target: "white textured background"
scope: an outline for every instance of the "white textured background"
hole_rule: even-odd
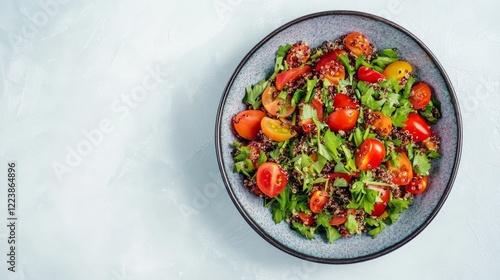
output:
[[[213,0],[204,1],[60,0],[21,1],[0,0],[0,224],[0,279],[293,279],[500,279],[500,82],[499,53],[500,45],[499,2],[495,0],[422,1],[412,0],[371,1]],[[351,265],[322,265],[297,259],[271,246],[253,231],[238,213],[221,182],[214,150],[214,121],[221,94],[232,72],[243,57],[256,43],[274,29],[302,15],[332,9],[358,10],[386,17],[401,25],[419,37],[441,61],[455,88],[461,105],[464,127],[463,152],[459,173],[454,187],[441,211],[430,225],[410,243],[387,255],[370,261]],[[7,214],[6,165],[11,159],[18,163],[17,222],[17,273],[7,271]]]

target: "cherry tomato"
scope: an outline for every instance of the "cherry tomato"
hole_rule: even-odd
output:
[[[267,117],[263,117],[261,121],[261,129],[264,134],[269,138],[274,141],[280,142],[285,141],[293,137],[298,133],[294,130],[288,125],[278,120]]]
[[[316,114],[319,121],[323,121],[323,106],[322,102],[319,99],[315,98],[309,104],[312,108],[316,110]],[[301,125],[304,132],[308,133],[314,130],[315,126],[314,121],[311,119],[304,119],[306,120],[301,120]]]
[[[429,125],[423,117],[416,113],[409,113],[407,121],[404,122],[404,125],[403,130],[408,132],[413,136],[413,140],[416,142],[421,142],[425,140],[430,137],[431,133],[431,130]]]
[[[289,94],[285,100],[277,97],[277,92],[275,87],[269,86],[264,91],[262,94],[262,104],[268,113],[273,116],[284,117],[290,116],[295,110],[295,106],[291,106],[291,102],[292,96]]]
[[[375,138],[369,138],[365,140],[360,146],[356,155],[356,165],[359,169],[364,171],[371,170],[378,167],[382,162],[386,154],[386,150],[384,144],[379,140]]]
[[[385,116],[382,112],[378,111],[374,111],[374,112],[369,113],[369,117],[366,120],[366,125],[374,129],[379,135],[383,136],[387,136],[391,133],[392,125],[392,121],[390,117]]]
[[[418,110],[423,108],[430,102],[431,98],[431,90],[429,86],[424,82],[418,82],[412,86],[409,99],[413,109]]]
[[[374,210],[369,214],[377,217],[382,215],[385,211],[387,207],[387,205],[390,199],[390,190],[381,186],[372,185],[368,185],[367,187],[368,189],[372,189],[377,191],[381,194],[380,195],[381,202],[376,202],[374,205]]]
[[[384,70],[382,74],[387,78],[396,78],[394,79],[399,80],[401,79],[412,72],[412,67],[408,62],[404,61],[395,61],[387,66]]]
[[[314,220],[312,216],[308,214],[301,212],[297,214],[302,223],[307,226],[310,226],[314,224]]]
[[[345,50],[337,49],[338,50],[334,50],[322,56],[318,62],[315,67],[315,71],[319,72],[328,64],[332,61],[339,62],[338,56],[343,55],[347,55],[346,51]]]
[[[423,176],[417,175],[418,176],[414,176],[411,181],[410,184],[405,186],[405,190],[413,194],[419,194],[423,193],[426,189],[428,184],[428,178],[427,176]]]
[[[309,65],[305,65],[300,67],[290,69],[280,73],[276,75],[276,88],[281,91],[288,82],[296,79],[302,75],[311,71],[311,67]]]
[[[330,218],[329,224],[332,226],[338,226],[344,224],[347,220],[347,216],[350,215],[354,215],[356,214],[356,210],[354,209],[350,209],[344,214],[345,213],[338,214],[340,215],[334,216],[331,220]]]
[[[334,96],[333,107],[342,109],[347,108],[351,109],[355,109],[359,107],[359,102],[356,100],[354,100],[346,94],[339,93]]]
[[[344,108],[346,109],[341,109],[333,112],[327,117],[325,121],[331,130],[336,132],[340,130],[347,131],[355,127],[356,125],[359,114],[359,111],[356,109],[350,109]]]
[[[295,68],[300,66],[307,62],[309,58],[310,54],[310,49],[308,45],[304,43],[300,42],[298,43],[293,45],[291,49],[288,52],[286,57],[286,61],[289,68]]]
[[[380,73],[366,66],[361,66],[358,70],[357,74],[359,79],[359,80],[368,82],[372,83],[376,83],[380,81],[382,81],[386,79],[386,77]]]
[[[320,74],[320,78],[327,79],[330,83],[334,85],[338,85],[338,81],[342,79],[345,79],[345,70],[344,66],[340,63],[335,61],[331,61],[324,66],[323,66],[319,72]]]
[[[281,193],[286,186],[288,182],[288,174],[279,164],[272,162],[265,162],[258,168],[256,176],[257,185],[260,190],[265,194],[270,197],[274,197]]]
[[[258,166],[258,158],[259,160],[261,150],[260,149],[256,144],[256,141],[253,141],[248,144],[250,151],[250,153],[249,158],[252,162],[255,168],[259,167]]]
[[[386,164],[388,168],[391,172],[393,177],[393,183],[397,185],[408,185],[412,179],[413,178],[413,174],[412,165],[407,156],[405,153],[398,153],[397,155],[397,159],[398,165],[393,167],[389,160],[388,162],[387,160]]]
[[[232,119],[232,123],[234,128],[239,135],[244,138],[248,140],[255,140],[259,131],[261,128],[260,124],[263,117],[267,116],[263,111],[257,110],[247,110],[239,113]]]
[[[316,190],[312,195],[310,201],[310,210],[314,213],[320,213],[321,211],[325,206],[329,200],[330,197],[328,193],[324,191]]]
[[[344,40],[345,47],[352,53],[356,56],[358,57],[362,55],[368,56],[369,55],[371,51],[371,47],[369,42],[366,36],[361,33],[357,32],[353,32],[349,34],[348,34]]]

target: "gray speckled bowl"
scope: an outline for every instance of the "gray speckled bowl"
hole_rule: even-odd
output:
[[[346,11],[329,11],[304,16],[282,26],[260,41],[244,58],[235,71],[228,83],[221,100],[216,122],[216,147],[218,163],[228,192],[237,208],[249,224],[265,239],[278,248],[290,254],[307,260],[325,263],[350,263],[368,260],[395,250],[409,241],[422,231],[436,215],[448,196],[458,169],[462,139],[462,125],[457,99],[451,84],[442,66],[431,52],[419,39],[403,28],[385,19],[365,13]],[[401,58],[410,62],[414,67],[414,74],[417,80],[423,80],[432,86],[435,95],[442,103],[443,118],[432,129],[440,134],[442,141],[441,152],[442,158],[434,162],[430,178],[430,186],[425,193],[416,197],[412,206],[400,215],[400,219],[394,224],[389,226],[374,239],[367,235],[361,235],[348,238],[342,238],[329,245],[320,234],[313,240],[308,240],[290,228],[287,223],[274,224],[269,209],[263,207],[262,199],[255,196],[242,186],[242,179],[239,174],[232,173],[233,163],[230,144],[236,140],[231,131],[231,118],[237,113],[245,108],[241,101],[245,92],[245,86],[251,85],[270,75],[273,70],[275,54],[279,46],[304,40],[311,46],[319,46],[325,41],[333,40],[352,31],[362,31],[379,50],[386,48],[397,48]]]

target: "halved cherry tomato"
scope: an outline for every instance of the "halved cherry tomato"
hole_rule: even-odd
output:
[[[340,130],[347,131],[355,127],[360,112],[356,109],[349,109],[341,109],[333,112],[329,115],[325,121],[331,130],[336,132]]]
[[[364,140],[360,146],[356,155],[356,165],[359,169],[364,171],[371,170],[378,167],[382,162],[386,154],[386,150],[384,144],[379,140],[375,138],[369,138]]]
[[[388,168],[391,172],[393,177],[393,183],[397,185],[409,185],[413,177],[413,174],[412,165],[407,156],[406,153],[402,152],[397,154],[397,159],[398,165],[393,167],[389,160],[388,162],[387,160],[386,164]]]
[[[232,123],[234,128],[239,135],[244,138],[248,140],[255,140],[260,129],[261,129],[261,125],[260,125],[262,118],[266,116],[265,112],[258,110],[247,110],[239,113],[232,119]]]
[[[256,176],[257,185],[260,190],[265,194],[270,197],[274,197],[281,193],[286,186],[288,182],[288,174],[279,164],[272,162],[265,162],[258,168]]]
[[[410,94],[409,101],[412,105],[412,109],[418,110],[423,108],[430,102],[431,98],[431,88],[424,82],[418,82],[412,86]]]
[[[314,220],[312,216],[308,214],[301,212],[297,214],[302,223],[307,226],[310,226],[314,224]]]
[[[356,56],[358,57],[362,55],[368,56],[369,55],[371,51],[371,47],[369,42],[366,36],[359,32],[351,32],[353,33],[348,34],[344,40],[345,47],[352,53]]]
[[[261,121],[261,129],[264,134],[269,138],[274,141],[280,142],[285,141],[297,135],[296,131],[292,129],[289,125],[284,123],[279,120],[273,119],[268,117],[264,117]]]
[[[383,136],[387,136],[391,133],[392,125],[392,121],[390,117],[385,116],[382,112],[378,111],[375,111],[370,113],[369,112],[369,116],[366,120],[366,126],[373,128],[379,135]]]
[[[410,184],[405,186],[405,190],[413,194],[419,194],[423,193],[426,189],[428,184],[428,178],[427,176],[423,176],[417,175],[411,180]]]
[[[347,108],[351,109],[355,109],[359,106],[359,102],[357,100],[353,100],[352,98],[347,95],[342,93],[339,93],[334,96],[333,107],[342,109]]]
[[[316,110],[316,114],[319,121],[323,121],[323,106],[322,102],[319,99],[315,98],[309,104],[312,108]],[[314,121],[311,119],[304,119],[306,120],[301,120],[301,125],[304,132],[308,133],[314,130],[315,126]]]
[[[382,74],[387,78],[396,78],[394,79],[399,80],[401,79],[412,72],[412,65],[405,61],[395,61],[387,66],[384,70]]]
[[[381,202],[376,202],[374,205],[374,210],[369,214],[377,217],[382,215],[385,211],[387,207],[387,205],[390,199],[390,190],[381,186],[372,185],[368,185],[367,187],[368,189],[372,189],[377,191],[381,194],[380,195]]]
[[[416,113],[409,113],[408,115],[408,119],[404,123],[403,131],[407,131],[413,136],[413,140],[416,142],[421,142],[425,140],[431,136],[431,130],[429,125],[423,117]]]
[[[300,42],[295,44],[294,44],[290,50],[288,52],[286,57],[286,61],[289,68],[295,68],[300,66],[307,62],[309,58],[310,54],[310,50],[309,46],[305,43]]]
[[[325,206],[329,200],[330,197],[328,193],[324,191],[316,190],[312,195],[310,201],[310,210],[314,213],[320,213],[321,211]]]
[[[280,73],[276,75],[276,88],[281,91],[288,82],[296,79],[302,75],[311,71],[311,67],[309,65],[305,65],[300,67],[290,69]]]
[[[256,141],[253,141],[248,144],[250,151],[250,153],[249,158],[252,162],[255,168],[259,167],[258,166],[258,158],[259,160],[261,150],[260,149],[256,144]]]
[[[268,113],[273,116],[284,117],[288,117],[294,112],[296,107],[291,105],[291,101],[292,97],[289,93],[287,96],[286,100],[277,97],[276,87],[268,86],[262,94],[262,104]]]
[[[341,178],[346,180],[348,184],[350,184],[352,177],[348,174],[337,172],[333,172],[335,173],[330,173],[325,175],[325,178],[327,178],[333,181],[334,180],[337,178]]]
[[[347,213],[338,215],[339,216],[334,216],[331,220],[330,218],[329,224],[332,226],[338,226],[344,224],[347,220],[347,216],[350,215],[354,215],[356,214],[356,210],[354,209],[350,209],[346,211],[348,212]]]
[[[380,73],[366,66],[361,66],[358,70],[357,74],[359,79],[359,80],[368,82],[372,83],[376,83],[380,81],[382,81],[386,79],[386,77]]]
[[[346,51],[345,50],[337,49],[338,50],[334,50],[322,56],[318,62],[315,67],[315,71],[319,72],[328,64],[332,61],[339,62],[338,56],[343,55],[347,55]]]
[[[345,70],[344,66],[340,63],[335,61],[331,61],[325,65],[319,73],[320,73],[320,77],[327,79],[330,83],[334,85],[338,85],[340,79],[345,79]]]

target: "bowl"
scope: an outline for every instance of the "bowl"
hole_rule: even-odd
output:
[[[342,264],[364,261],[384,255],[404,245],[424,230],[437,214],[445,202],[450,191],[457,173],[460,159],[462,142],[462,124],[457,98],[450,81],[442,66],[429,49],[414,35],[402,27],[388,20],[366,13],[351,11],[327,11],[303,16],[284,25],[272,32],[251,49],[234,71],[222,95],[216,119],[215,141],[218,164],[227,192],[240,213],[253,229],[271,244],[287,253],[300,258],[321,263]],[[442,102],[442,119],[431,128],[441,136],[442,142],[440,149],[441,159],[433,162],[430,178],[430,186],[422,195],[416,196],[411,207],[402,213],[399,220],[390,225],[375,238],[365,234],[339,239],[330,245],[322,236],[317,235],[315,239],[308,240],[295,231],[285,222],[274,224],[269,208],[263,207],[263,200],[243,187],[241,175],[232,172],[233,162],[230,144],[237,140],[231,131],[231,117],[246,108],[242,102],[246,87],[270,76],[273,71],[276,51],[280,45],[291,44],[301,41],[307,42],[312,47],[319,46],[325,41],[331,41],[352,31],[358,31],[366,35],[379,50],[396,47],[401,58],[408,61],[413,65],[415,79],[426,81],[433,89],[434,96]]]

